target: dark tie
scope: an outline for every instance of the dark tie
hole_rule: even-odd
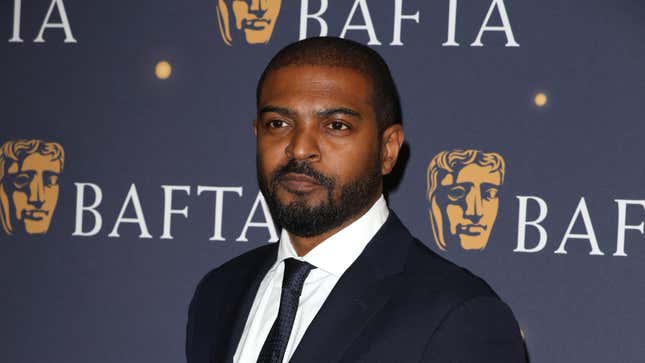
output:
[[[292,258],[284,259],[285,267],[278,315],[265,341],[257,361],[259,363],[281,363],[285,353],[291,332],[299,302],[300,297],[305,279],[314,266],[306,262],[297,260]]]

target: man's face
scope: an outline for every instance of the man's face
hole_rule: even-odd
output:
[[[20,163],[13,163],[9,166],[5,180],[5,187],[13,210],[11,218],[13,228],[18,231],[23,230],[29,234],[42,234],[47,232],[58,199],[59,191],[58,179],[60,174],[60,164],[58,160],[52,161],[50,156],[43,155],[35,153],[28,156]]]
[[[374,111],[370,102],[371,92],[371,83],[365,76],[349,68],[318,66],[288,66],[271,72],[263,84],[258,103],[258,113],[254,125],[257,138],[257,167],[259,184],[277,223],[296,235],[309,237],[319,235],[336,227],[370,206],[380,194],[382,189],[380,147],[378,129]]]
[[[458,239],[462,248],[468,250],[485,248],[487,243],[497,215],[499,205],[498,192],[501,182],[501,174],[497,171],[493,172],[490,166],[483,167],[476,164],[470,164],[461,169],[456,175],[448,174],[441,180],[437,197],[444,216],[444,231],[450,232],[444,236],[449,244]]]
[[[245,34],[246,39],[249,44],[265,43],[269,41],[281,8],[281,0],[233,0],[232,6],[237,29],[243,29]]]

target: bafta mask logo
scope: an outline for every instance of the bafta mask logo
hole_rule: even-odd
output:
[[[220,33],[225,43],[230,46],[234,43],[234,34],[243,32],[245,41],[249,44],[261,44],[268,43],[272,35],[280,11],[282,0],[217,0],[217,15]],[[241,35],[237,35],[235,39],[242,39]]]
[[[19,140],[5,142],[0,148],[0,218],[4,232],[9,235],[18,234],[43,234],[47,232],[59,197],[59,177],[64,167],[64,150],[60,144],[53,142],[47,142],[40,140]]]
[[[431,161],[427,170],[427,194],[430,204],[429,216],[436,244],[442,251],[453,247],[458,244],[464,250],[481,250],[485,248],[498,213],[499,204],[498,193],[505,176],[505,162],[502,156],[497,153],[469,149],[465,150],[441,151]]]

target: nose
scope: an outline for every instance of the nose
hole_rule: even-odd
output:
[[[32,180],[29,185],[29,194],[28,203],[34,206],[38,209],[43,205],[44,201],[44,197],[45,193],[43,180],[41,175],[36,175]]]
[[[481,194],[477,188],[472,188],[469,192],[466,197],[466,206],[465,217],[470,220],[474,223],[478,223],[482,216],[482,201]]]
[[[318,142],[315,131],[306,129],[303,127],[297,127],[292,134],[290,141],[285,150],[285,154],[291,159],[313,161],[318,161],[320,158],[320,152]]]
[[[266,1],[268,0],[251,0],[251,3],[249,9],[249,13],[253,14],[254,15],[258,18],[263,18],[267,10]]]

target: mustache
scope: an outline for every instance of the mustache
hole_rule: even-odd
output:
[[[22,218],[25,219],[42,220],[44,217],[49,215],[49,211],[48,210],[38,209],[32,209],[30,210],[23,210],[21,214]]]
[[[457,227],[457,233],[465,234],[469,234],[468,235],[472,233],[471,228],[475,227],[476,228],[478,227],[485,231],[486,230],[488,229],[486,225],[474,223],[472,224],[458,224]]]
[[[246,25],[251,25],[256,23],[260,23],[271,24],[271,20],[266,18],[260,18],[254,17],[252,18],[247,18],[243,20]]]
[[[279,183],[285,175],[291,173],[305,175],[315,180],[319,184],[329,189],[333,189],[335,185],[334,179],[323,174],[314,169],[308,162],[300,162],[294,159],[290,159],[285,165],[277,169],[273,174],[270,182],[274,185]]]
[[[476,223],[462,224],[461,223],[457,225],[460,226],[458,227],[465,229],[471,227],[480,227],[485,229],[488,227],[485,225]]]

